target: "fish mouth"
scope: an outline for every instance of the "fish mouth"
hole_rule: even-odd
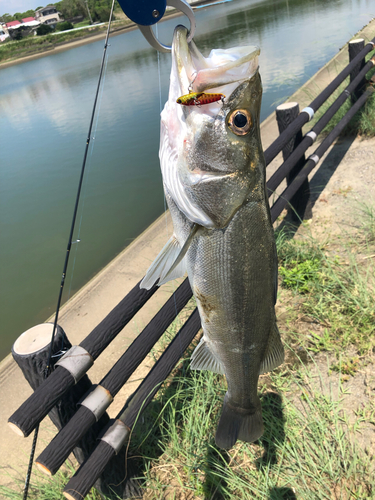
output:
[[[177,72],[181,94],[186,94],[192,92],[201,92],[216,89],[227,96],[229,96],[239,82],[250,79],[254,75],[258,69],[258,57],[260,53],[259,47],[253,46],[248,46],[238,47],[234,49],[213,50],[208,58],[203,57],[193,41],[187,43],[187,35],[188,31],[186,27],[179,25],[175,28],[173,39],[172,48],[172,59],[177,66]]]

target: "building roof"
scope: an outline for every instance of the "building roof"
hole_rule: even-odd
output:
[[[7,28],[14,27],[20,25],[21,23],[20,21],[16,20],[17,21],[13,21],[6,23],[5,23]]]
[[[45,7],[43,7],[35,11],[36,12],[43,12],[44,10],[48,10],[52,8],[56,8],[55,5],[49,5]]]
[[[29,17],[22,19],[22,23],[31,22],[31,21],[35,21],[35,18],[33,17]]]

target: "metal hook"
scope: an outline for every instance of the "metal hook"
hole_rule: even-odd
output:
[[[196,25],[195,17],[190,5],[183,0],[167,0],[167,5],[174,7],[184,13],[188,18],[190,22],[190,30],[188,33],[187,40],[188,44],[192,39],[195,33]],[[172,47],[163,44],[156,38],[151,26],[138,25],[140,30],[150,45],[160,52],[171,52]]]
[[[152,29],[152,25],[157,23],[163,17],[167,5],[175,8],[187,16],[190,22],[190,30],[188,33],[187,41],[190,42],[194,35],[196,26],[195,17],[192,9],[188,3],[184,0],[137,0],[135,3],[134,0],[118,0],[120,5],[127,17],[137,24],[140,30],[150,45],[160,52],[171,52],[172,48],[159,42]]]

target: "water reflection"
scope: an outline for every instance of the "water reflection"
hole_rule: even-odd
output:
[[[8,285],[0,289],[2,356],[9,352],[12,340],[21,332],[52,313],[60,280],[65,248],[103,49],[103,41],[91,44],[1,70],[0,89],[0,140],[1,144],[0,185],[1,280]],[[85,179],[85,201],[82,220],[82,242],[79,247],[71,291],[79,288],[159,215],[164,209],[158,158],[160,103],[164,103],[167,97],[170,67],[170,54],[157,55],[148,45],[138,30],[110,38],[109,57],[98,118],[95,124],[88,173]],[[212,48],[258,44],[261,48],[260,66],[264,89],[261,118],[265,118],[275,107],[311,76],[355,33],[374,16],[374,8],[371,0],[235,0],[209,8],[205,7],[196,11],[197,25],[196,44],[206,56]],[[176,20],[172,19],[159,25],[159,38],[169,45]]]

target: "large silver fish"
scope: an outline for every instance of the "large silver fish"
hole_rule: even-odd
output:
[[[262,89],[258,66],[259,48],[247,47],[212,51],[208,59],[202,56],[193,42],[187,44],[185,27],[179,26],[175,30],[172,48],[172,67],[169,98],[161,115],[160,159],[166,197],[173,221],[174,234],[147,272],[141,286],[148,289],[159,279],[159,284],[183,275],[186,271],[198,306],[204,334],[191,359],[191,368],[225,374],[228,386],[215,439],[218,446],[229,450],[238,439],[249,442],[257,440],[264,432],[260,400],[256,392],[259,374],[269,371],[283,362],[284,352],[276,322],[274,307],[277,293],[277,257],[265,184],[265,163],[261,144],[259,123]],[[203,92],[209,90],[227,95],[224,101],[206,105],[185,107],[175,102],[179,97],[190,92]]]

